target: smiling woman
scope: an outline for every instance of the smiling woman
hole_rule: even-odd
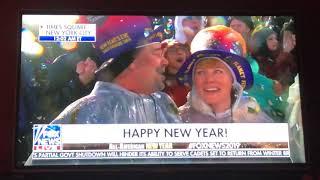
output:
[[[216,59],[206,59],[199,62],[196,66],[194,75],[195,87],[198,94],[204,101],[206,103],[217,113],[222,112],[230,108],[231,102],[231,98],[230,94],[232,88],[233,78],[230,71],[227,67],[223,62]]]
[[[253,78],[252,71],[248,62],[244,57],[246,50],[244,41],[241,35],[230,28],[223,26],[214,26],[202,30],[196,35],[191,44],[191,52],[193,53],[178,72],[178,76],[180,80],[192,85],[192,89],[188,96],[188,100],[186,104],[179,108],[181,116],[184,122],[201,123],[208,123],[255,122],[272,122],[272,119],[267,116],[264,112],[260,111],[260,107],[254,98],[250,97],[242,96],[243,89],[250,88],[253,82]]]
[[[251,97],[242,96],[242,87],[236,79],[234,73],[228,65],[223,60],[216,58],[204,58],[195,65],[193,75],[193,85],[192,90],[189,94],[188,102],[183,106],[179,108],[181,116],[184,122],[191,123],[220,123],[243,122],[247,123],[252,122],[273,122],[266,114],[261,111],[259,106],[255,99]]]

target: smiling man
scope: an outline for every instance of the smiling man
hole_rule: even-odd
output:
[[[150,29],[151,23],[147,17],[143,16],[109,16],[106,20],[104,30],[100,32],[100,38],[96,45],[99,49],[104,62],[95,73],[97,81],[94,88],[90,94],[76,101],[68,106],[53,122],[60,124],[104,124],[108,123],[115,124],[120,123],[124,124],[131,123],[177,123],[181,122],[176,105],[169,96],[161,91],[165,86],[164,82],[165,78],[165,69],[168,64],[168,60],[164,58],[163,53],[166,47],[161,43],[163,36],[163,29],[156,30],[145,35],[146,29]]]
[[[273,122],[264,112],[260,111],[259,105],[254,98],[242,95],[242,91],[251,87],[253,83],[253,77],[250,65],[244,57],[246,53],[246,48],[245,41],[239,33],[227,27],[219,25],[207,28],[202,30],[196,35],[191,44],[191,52],[193,53],[182,66],[178,73],[178,78],[181,83],[188,84],[193,88],[188,95],[188,100],[186,104],[179,108],[179,112],[184,122],[189,123],[221,123],[242,122],[247,123],[251,122],[255,123],[260,122]]]

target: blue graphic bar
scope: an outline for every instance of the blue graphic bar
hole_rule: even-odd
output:
[[[54,41],[54,36],[39,36],[39,41]]]
[[[94,36],[39,36],[39,41],[54,42],[94,42],[96,41],[96,37]]]
[[[95,42],[96,41],[94,36],[82,36],[81,38],[81,42]]]

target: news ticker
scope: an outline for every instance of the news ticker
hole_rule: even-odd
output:
[[[47,146],[36,147],[39,149],[34,149],[32,156],[35,159],[41,160],[56,159],[111,159],[142,158],[247,158],[254,157],[258,158],[269,157],[289,157],[290,153],[288,147],[288,143],[284,142],[280,143],[279,142],[275,143],[267,142],[269,143],[261,143],[249,142],[245,143],[227,142],[216,142],[212,143],[137,143],[120,143],[98,144],[63,144],[60,149],[53,149]]]
[[[95,42],[96,40],[96,25],[94,24],[40,24],[39,27],[39,31],[38,40],[44,42]]]
[[[236,149],[283,149],[288,148],[288,142],[278,142],[274,143],[270,142],[266,143],[248,142],[236,143],[238,142],[219,142],[197,143],[190,143],[108,143],[102,143],[96,144],[92,143],[86,144],[63,144],[63,143],[58,146],[46,145],[38,145],[33,147],[33,151],[44,151],[75,150],[172,150],[191,149],[206,150],[225,149],[229,150]]]
[[[246,124],[240,123],[238,124],[71,124],[36,124],[33,128],[33,155],[34,159],[89,158],[103,158],[107,159],[126,158],[198,158],[240,157],[289,157],[290,152],[288,130],[287,124],[264,123],[258,124]]]
[[[46,152],[32,152],[32,158],[36,160],[62,159],[127,159],[152,158],[271,158],[285,158],[290,157],[290,153],[288,149],[254,149],[244,149],[242,150],[164,150],[166,151],[153,150],[145,151],[147,150],[136,151],[138,150],[130,151],[108,151],[104,150],[100,151],[80,151]]]

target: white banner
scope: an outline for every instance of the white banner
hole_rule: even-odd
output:
[[[71,124],[61,125],[61,139],[62,143],[76,144],[83,143],[136,143],[159,142],[289,142],[288,126],[287,123],[253,123],[207,124],[201,124]]]

